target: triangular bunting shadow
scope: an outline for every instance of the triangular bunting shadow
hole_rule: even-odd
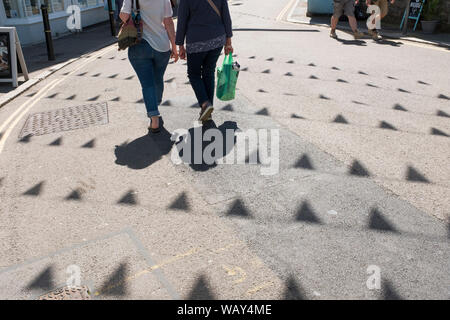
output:
[[[190,211],[190,205],[189,205],[186,192],[184,192],[180,195],[179,195],[169,207],[170,209],[177,210]]]
[[[201,277],[198,277],[190,292],[187,297],[187,300],[216,300],[216,296],[208,282],[207,278],[203,275],[199,276]]]
[[[262,109],[254,114],[259,115],[268,116],[269,114],[268,109],[266,108],[264,108]]]
[[[402,111],[409,111],[401,105],[399,104],[395,104],[396,105],[392,108],[395,110]]]
[[[112,275],[102,284],[99,290],[100,295],[114,296],[123,296],[127,295],[127,283],[128,265],[125,263],[121,263],[114,271]]]
[[[84,148],[94,148],[95,146],[95,139],[93,139],[89,141],[80,147]]]
[[[62,137],[60,137],[58,138],[49,144],[51,146],[60,146],[62,143]]]
[[[131,190],[121,198],[118,202],[118,204],[136,205],[137,205],[137,201],[133,190]]]
[[[381,121],[379,127],[383,129],[387,129],[396,131],[397,129],[392,125],[385,121]]]
[[[308,202],[309,201],[304,201],[301,206],[297,213],[296,218],[297,221],[301,221],[309,223],[321,224],[321,221],[311,207]]]
[[[251,214],[245,206],[242,200],[241,199],[237,199],[230,205],[229,209],[226,214],[228,216],[234,216],[246,218],[250,218],[251,216]]]
[[[81,192],[77,189],[78,190],[74,190],[64,199],[67,200],[81,200]]]
[[[359,161],[355,160],[354,160],[349,170],[349,173],[350,175],[363,176],[367,177],[371,175],[370,174],[368,171]]]
[[[307,169],[310,170],[314,170],[314,166],[312,165],[311,160],[310,160],[308,155],[306,154],[305,154],[296,162],[294,167],[297,168]]]
[[[403,300],[401,296],[399,295],[397,291],[391,283],[391,282],[387,280],[383,280],[382,285],[382,299],[385,300]]]
[[[24,191],[23,195],[32,196],[37,196],[41,193],[43,185],[44,185],[44,181],[43,181],[39,183],[25,192]]]
[[[435,128],[431,128],[431,135],[438,135],[447,137],[450,135],[448,135],[444,132],[440,130]]]
[[[447,113],[441,110],[438,110],[436,114],[437,116],[446,117],[450,117],[450,114]]]
[[[25,287],[29,290],[37,289],[40,290],[50,290],[54,288],[55,287],[54,280],[54,271],[52,266],[50,266],[45,269],[33,280]]]
[[[18,141],[21,143],[26,143],[30,142],[31,137],[34,135],[31,134],[29,134],[23,137]]]
[[[303,290],[299,285],[293,275],[290,275],[288,279],[286,280],[285,289],[283,296],[283,300],[306,300],[306,298]]]
[[[377,208],[373,208],[370,213],[369,216],[369,222],[368,227],[371,229],[381,231],[386,231],[390,232],[399,233],[398,232],[395,227],[394,228],[391,224],[382,214]]]
[[[411,166],[408,166],[406,177],[406,180],[411,181],[418,182],[429,183],[429,181],[423,174],[419,173],[416,169]]]
[[[343,116],[339,114],[340,115],[337,115],[335,119],[331,122],[337,123],[346,124],[348,124],[348,122]]]
[[[99,99],[100,97],[100,95],[98,95],[96,96],[91,98],[86,101],[95,101]]]
[[[227,111],[234,111],[233,106],[230,104],[228,104],[225,106],[220,110]]]

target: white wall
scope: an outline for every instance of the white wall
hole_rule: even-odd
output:
[[[7,19],[5,15],[2,1],[0,1],[0,26],[15,26],[18,32],[20,43],[24,46],[40,43],[45,41],[45,34],[42,20],[42,16],[37,16],[26,19]],[[81,14],[81,24],[83,28],[95,24],[109,20],[108,12],[104,9],[103,5],[97,7],[82,9]],[[66,34],[70,32],[66,25],[66,21],[69,16],[66,12],[57,12],[49,15],[50,19],[50,26],[53,36],[56,37]]]

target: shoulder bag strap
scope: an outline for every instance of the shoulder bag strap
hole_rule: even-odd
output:
[[[212,0],[207,0],[209,4],[217,14],[220,18],[221,16],[221,14],[217,7]]]

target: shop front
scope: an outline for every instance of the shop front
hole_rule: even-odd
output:
[[[76,5],[80,6],[81,27],[85,27],[108,20],[108,13],[104,9],[104,4],[103,0],[0,0],[0,26],[10,27],[12,26],[16,27],[21,44],[25,46],[45,41],[45,37],[41,12],[40,8],[42,4],[47,4],[52,34],[55,38],[71,31],[67,28],[67,21],[70,15],[66,11],[69,6]]]

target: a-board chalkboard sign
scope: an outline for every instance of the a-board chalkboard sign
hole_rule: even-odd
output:
[[[11,59],[10,42],[10,37],[9,32],[1,32],[0,35],[0,78],[12,78],[11,66],[10,63]]]
[[[16,87],[18,86],[18,78],[21,74],[25,77],[25,81],[29,79],[27,69],[21,47],[19,39],[15,27],[0,27],[0,82],[12,82],[13,86]]]
[[[406,8],[400,25],[400,29],[402,29],[406,19],[406,21],[409,19],[415,20],[415,22],[413,30],[415,31],[418,23],[426,0],[411,0],[409,8],[409,15],[410,16],[406,17],[407,11],[408,8]]]
[[[420,13],[421,13],[421,8],[423,5],[423,0],[411,0],[410,7],[409,18],[418,18]]]

